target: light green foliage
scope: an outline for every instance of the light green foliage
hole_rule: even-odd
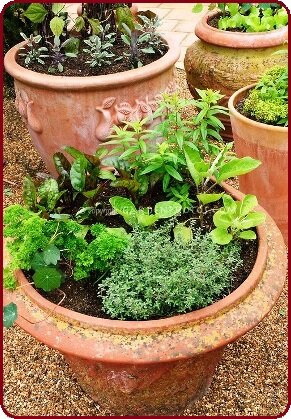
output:
[[[54,36],[59,37],[64,31],[67,24],[67,19],[68,15],[66,11],[64,3],[55,3],[51,5],[45,5],[38,3],[31,3],[28,7],[26,11],[24,12],[24,16],[34,23],[43,23],[49,15],[49,26],[51,31]]]
[[[213,243],[208,235],[201,235],[198,231],[194,232],[193,239],[186,245],[176,240],[172,241],[170,237],[170,228],[164,227],[153,231],[134,231],[128,246],[117,260],[111,270],[110,276],[103,280],[101,284],[101,294],[103,301],[104,311],[113,318],[124,319],[143,320],[185,312],[203,307],[211,303],[220,295],[223,290],[226,292],[231,283],[232,271],[241,264],[240,256],[240,246],[237,242],[222,248]]]
[[[31,64],[36,63],[43,65],[45,65],[45,61],[42,59],[49,57],[48,53],[47,55],[48,50],[47,48],[39,45],[42,39],[41,35],[34,36],[32,33],[28,38],[24,33],[20,33],[24,40],[28,41],[27,42],[24,47],[20,48],[19,56],[21,56],[25,57],[24,63],[28,68]]]
[[[265,73],[259,81],[254,89],[251,90],[243,105],[243,111],[258,121],[266,124],[277,125],[288,125],[288,70],[287,66],[276,66]]]
[[[92,67],[97,67],[95,66],[101,67],[105,65],[110,65],[112,60],[111,59],[116,55],[112,51],[113,45],[115,41],[115,33],[109,33],[110,25],[108,24],[103,28],[100,24],[98,35],[91,35],[88,40],[84,40],[84,43],[90,47],[82,49],[87,55],[88,53],[89,59],[85,62]]]
[[[127,224],[131,226],[139,226],[143,228],[151,226],[156,222],[161,219],[171,218],[176,215],[181,211],[182,207],[178,202],[164,201],[158,202],[155,206],[154,210],[155,214],[150,214],[149,208],[136,209],[135,205],[133,204],[131,200],[118,196],[116,196],[109,199],[109,201],[116,212],[122,216]]]
[[[256,238],[256,233],[250,229],[261,224],[265,221],[266,216],[263,212],[253,211],[254,207],[258,204],[256,197],[253,195],[246,195],[242,201],[235,201],[228,195],[223,195],[223,207],[221,208],[214,214],[213,221],[216,228],[210,233],[213,241],[218,244],[223,245],[227,244],[235,238],[239,238],[247,240],[252,240]]]

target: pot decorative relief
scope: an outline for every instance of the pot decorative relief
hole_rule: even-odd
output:
[[[286,270],[286,251],[282,236],[273,220],[268,214],[266,224],[258,227],[259,245],[258,254],[253,270],[241,286],[224,298],[205,308],[186,314],[159,320],[147,321],[126,321],[112,320],[87,316],[53,304],[44,298],[30,285],[21,270],[16,273],[20,286],[15,292],[4,291],[4,305],[12,301],[17,304],[19,315],[17,324],[37,339],[50,347],[60,351],[75,373],[82,388],[103,407],[118,415],[156,415],[179,414],[204,394],[210,385],[215,368],[218,363],[227,344],[234,341],[258,324],[269,312],[279,297],[285,280]],[[225,185],[225,189],[237,199],[243,199],[243,194]]]
[[[6,55],[4,61],[6,71],[14,77],[16,96],[15,104],[19,112],[26,123],[34,145],[44,161],[51,174],[56,174],[51,156],[65,145],[69,145],[88,153],[94,153],[98,145],[106,140],[111,131],[114,124],[120,125],[125,121],[140,120],[149,116],[149,125],[151,125],[151,116],[155,110],[163,92],[173,93],[176,88],[174,80],[174,66],[180,55],[180,48],[177,41],[171,37],[166,38],[169,49],[163,57],[143,67],[115,74],[85,77],[75,77],[48,75],[35,72],[20,66],[16,60],[18,50],[25,42],[19,44],[10,49]]]
[[[254,172],[239,177],[239,185],[242,192],[256,195],[260,204],[268,211],[275,221],[280,229],[287,244],[288,244],[288,127],[276,126],[260,123],[246,117],[239,113],[236,109],[236,105],[243,100],[251,88],[255,87],[255,84],[243,88],[234,93],[229,100],[229,109],[234,141],[235,150],[238,157],[250,156],[263,162]]]
[[[195,28],[195,34],[199,39],[196,41],[187,49],[184,62],[188,86],[192,95],[196,97],[195,88],[204,89],[209,88],[220,91],[225,96],[220,103],[226,107],[229,97],[236,91],[245,86],[256,82],[266,70],[276,65],[287,65],[287,54],[273,54],[277,51],[287,49],[288,31],[288,26],[267,32],[253,33],[248,33],[225,31],[217,29],[209,25],[208,22],[218,12],[210,12],[203,17],[198,23]],[[220,118],[224,124],[226,129],[221,134],[224,139],[232,141],[232,133],[229,117],[222,115]]]

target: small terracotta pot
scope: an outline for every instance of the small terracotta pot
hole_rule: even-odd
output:
[[[195,88],[204,89],[209,88],[220,91],[225,96],[221,101],[222,106],[227,106],[229,97],[236,91],[241,88],[257,81],[264,72],[275,65],[286,65],[288,60],[287,54],[274,54],[277,50],[287,49],[288,30],[288,26],[267,32],[253,33],[244,33],[219,30],[208,25],[208,21],[214,16],[218,14],[217,12],[210,12],[203,17],[198,23],[195,28],[195,34],[200,39],[196,41],[187,49],[184,62],[188,86],[192,95],[197,98]],[[225,126],[226,130],[221,132],[222,137],[228,141],[232,141],[232,135],[229,117],[222,115],[221,119]]]
[[[15,293],[4,291],[4,304],[14,301],[18,306],[19,316],[17,324],[37,339],[62,353],[74,371],[82,388],[103,407],[118,415],[155,415],[178,414],[206,392],[211,382],[213,373],[226,345],[234,341],[258,324],[269,312],[281,293],[286,273],[286,251],[282,236],[273,220],[268,214],[266,224],[258,227],[259,245],[258,254],[253,270],[245,281],[233,292],[221,300],[207,307],[190,313],[159,320],[145,321],[124,321],[103,319],[80,314],[53,304],[44,298],[29,284],[21,271],[15,273],[21,286]],[[224,188],[237,199],[243,199],[243,194],[229,186]]]
[[[14,78],[16,96],[15,105],[26,123],[34,145],[44,161],[51,174],[56,175],[52,159],[52,155],[64,146],[69,145],[88,153],[94,153],[98,145],[104,142],[110,134],[113,124],[121,125],[123,121],[141,120],[146,117],[150,118],[157,107],[157,101],[161,99],[161,93],[166,92],[170,93],[176,90],[174,79],[174,66],[180,55],[180,48],[177,40],[168,35],[165,39],[169,47],[168,52],[158,60],[140,68],[114,74],[85,77],[75,77],[41,74],[22,67],[15,61],[20,47],[26,43],[20,43],[8,51],[4,59],[5,70]]]
[[[261,161],[262,165],[254,171],[239,177],[240,190],[244,193],[248,193],[256,195],[260,204],[268,211],[277,224],[282,233],[286,243],[288,243],[288,128],[259,123],[244,116],[236,110],[236,106],[241,100],[245,98],[249,91],[255,84],[239,89],[229,99],[229,107],[231,124],[234,138],[235,149],[238,157],[250,156]]]

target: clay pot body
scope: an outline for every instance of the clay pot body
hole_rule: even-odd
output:
[[[84,390],[103,407],[107,408],[116,415],[152,415],[179,414],[207,391],[212,379],[213,373],[226,345],[237,339],[258,324],[272,308],[281,293],[286,273],[286,252],[282,236],[272,218],[268,215],[266,224],[258,227],[259,247],[257,259],[252,272],[242,285],[228,296],[205,308],[185,314],[159,320],[147,321],[125,321],[111,320],[86,316],[55,305],[45,299],[28,284],[21,270],[17,272],[17,277],[22,287],[12,293],[5,291],[4,304],[14,301],[18,306],[19,317],[16,323],[37,339],[64,354]],[[237,199],[243,199],[243,194],[226,185],[225,189]]]
[[[174,74],[174,64],[179,59],[180,49],[176,40],[166,37],[169,49],[165,55],[156,61],[143,67],[119,73],[107,75],[84,77],[57,76],[38,73],[17,65],[16,58],[19,49],[25,42],[17,45],[8,51],[4,60],[5,67],[8,73],[14,77],[16,97],[15,105],[26,123],[34,145],[52,175],[56,174],[51,156],[65,145],[69,145],[88,153],[94,153],[98,145],[106,140],[112,129],[112,124],[121,125],[123,121],[129,121],[140,120],[151,116],[157,106],[157,101],[161,99],[161,93],[175,91]]]
[[[229,101],[229,105],[230,117],[234,139],[235,151],[239,157],[250,156],[263,162],[257,169],[250,173],[239,177],[239,185],[242,192],[256,195],[259,203],[268,211],[277,224],[282,233],[286,243],[288,243],[288,128],[264,124],[250,119],[240,114],[235,108],[237,103],[241,101],[255,84],[241,89],[232,95]]]
[[[195,88],[204,89],[209,88],[215,90],[219,90],[225,96],[221,101],[222,106],[227,106],[229,98],[235,91],[245,86],[256,82],[265,71],[275,65],[287,65],[287,54],[274,54],[277,50],[287,49],[287,44],[283,45],[288,38],[288,31],[287,26],[273,31],[257,33],[244,33],[219,30],[208,25],[207,21],[218,12],[212,12],[203,17],[198,23],[195,29],[195,33],[199,39],[196,41],[187,49],[184,63],[189,90],[194,97],[198,97]],[[221,119],[225,126],[225,130],[220,133],[225,140],[232,141],[232,135],[229,117],[222,115]]]

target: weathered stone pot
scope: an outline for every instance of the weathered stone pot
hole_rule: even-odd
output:
[[[200,39],[196,41],[187,49],[184,62],[187,80],[191,94],[196,97],[195,88],[204,89],[209,88],[220,91],[225,96],[220,103],[226,107],[229,97],[236,91],[245,86],[256,82],[265,71],[275,65],[287,65],[287,54],[274,54],[277,50],[287,49],[288,30],[287,26],[273,31],[256,33],[246,33],[226,31],[220,30],[210,26],[207,22],[218,12],[212,12],[205,15],[198,23],[195,28],[195,34]],[[232,135],[229,117],[223,115],[220,118],[224,124],[226,129],[221,134],[225,140],[232,140]]]
[[[242,115],[236,109],[236,105],[245,98],[249,91],[255,84],[239,89],[229,98],[229,109],[234,141],[235,150],[238,157],[249,156],[260,160],[263,164],[254,171],[248,174],[239,177],[239,182],[240,190],[244,193],[250,193],[256,195],[260,204],[268,211],[277,224],[282,233],[286,243],[288,243],[288,128],[270,125],[257,122]]]
[[[4,59],[5,70],[14,77],[16,96],[15,105],[26,123],[34,145],[52,174],[56,174],[51,156],[65,145],[69,145],[88,153],[94,153],[98,145],[106,140],[111,131],[113,124],[120,125],[122,121],[139,120],[151,115],[156,108],[157,102],[161,97],[161,93],[175,91],[174,72],[174,66],[180,55],[180,48],[178,42],[172,37],[165,37],[169,47],[168,52],[158,60],[143,67],[115,74],[85,77],[76,77],[49,75],[35,72],[18,65],[16,59],[19,49],[25,42],[18,44],[8,51]]]
[[[286,252],[284,242],[281,234],[271,217],[267,216],[266,224],[258,227],[259,245],[257,258],[252,272],[242,285],[229,295],[208,307],[186,314],[159,320],[147,321],[125,321],[111,320],[86,316],[55,305],[45,299],[30,285],[21,270],[16,273],[20,286],[15,292],[4,292],[4,304],[14,301],[18,307],[19,315],[17,324],[41,342],[61,352],[75,373],[83,389],[102,406],[119,415],[148,415],[177,414],[203,395],[210,385],[215,368],[227,344],[234,341],[258,324],[269,312],[281,293],[286,273]],[[224,187],[229,192],[237,199],[242,199],[243,194],[229,186]]]

